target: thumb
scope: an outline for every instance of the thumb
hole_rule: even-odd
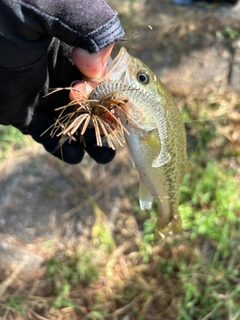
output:
[[[112,50],[114,46],[114,43],[113,43],[102,49],[97,53],[91,53],[91,54],[87,51],[81,48],[77,47],[74,48],[72,53],[72,57],[75,64],[82,74],[89,78],[93,78],[97,79],[103,77],[105,74],[105,67],[108,60],[111,54]]]

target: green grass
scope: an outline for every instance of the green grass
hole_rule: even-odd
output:
[[[4,159],[6,155],[11,149],[12,148],[17,149],[22,147],[23,145],[23,138],[24,136],[19,130],[12,126],[1,126],[0,124],[0,160]]]
[[[70,255],[66,253],[61,253],[56,255],[52,257],[46,261],[46,278],[51,279],[54,287],[54,297],[52,305],[59,308],[62,307],[78,307],[73,301],[70,296],[71,290],[79,284],[83,285],[84,287],[88,287],[94,279],[98,278],[98,272],[96,267],[92,261],[93,257],[91,253],[86,250],[88,249],[83,249],[81,250],[77,250]]]
[[[181,191],[181,201],[180,210],[183,222],[183,228],[187,229],[191,227],[192,238],[201,235],[216,241],[222,241],[222,237],[224,236],[226,227],[229,222],[233,226],[239,223],[240,210],[239,183],[235,180],[234,171],[219,165],[214,161],[209,161],[205,168],[196,168],[193,173],[185,178]]]
[[[25,317],[26,315],[26,303],[25,299],[20,296],[21,295],[16,294],[16,295],[11,296],[7,302],[5,303],[5,307],[7,311],[14,310],[15,312],[20,314]],[[6,313],[7,315],[7,312]]]
[[[182,285],[183,294],[180,300],[178,319],[188,320],[197,319],[240,319],[240,261],[239,254],[240,204],[240,182],[236,175],[236,171],[229,167],[229,162],[234,153],[228,149],[225,138],[218,136],[217,123],[211,122],[190,124],[189,132],[196,132],[194,145],[190,149],[190,158],[193,165],[193,171],[186,176],[181,187],[179,211],[182,219],[183,228],[189,235],[189,239],[196,246],[192,256],[196,257],[189,265],[183,261],[178,265],[179,269],[177,275]],[[184,115],[185,119],[192,120],[191,114],[195,110],[188,106],[185,110]],[[216,138],[221,138],[222,144],[217,151],[214,142]]]
[[[198,249],[197,259],[193,264],[187,265],[182,264],[178,275],[183,285],[184,290],[184,294],[180,309],[179,319],[203,319],[209,315],[209,319],[233,319],[228,317],[229,314],[240,316],[240,302],[239,297],[240,283],[239,279],[240,275],[238,245],[240,238],[238,232],[240,225],[240,209],[239,184],[234,178],[234,171],[222,167],[215,161],[210,161],[205,168],[199,168],[190,175],[186,177],[182,189],[180,211],[183,223],[183,229],[190,231],[190,239],[197,244],[203,242],[210,247],[210,253]]]

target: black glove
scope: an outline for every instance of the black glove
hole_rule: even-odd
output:
[[[53,94],[48,98],[42,98],[49,92],[49,88],[68,87],[73,81],[81,79],[81,74],[74,65],[70,55],[74,46],[79,46],[91,52],[96,52],[113,42],[121,38],[124,34],[115,11],[110,8],[104,0],[94,0],[89,6],[89,0],[61,0],[57,1],[33,0],[0,0],[0,124],[7,125],[13,125],[24,133],[31,134],[35,140],[43,144],[48,151],[61,158],[58,153],[59,147],[57,138],[51,138],[48,133],[41,135],[49,126],[53,124],[56,117],[54,109],[69,103],[68,91],[58,95]],[[86,133],[85,141],[89,140],[86,149],[97,162],[105,163],[112,159],[115,153],[113,150],[108,150],[106,146],[101,148],[96,146],[96,141],[92,130]],[[69,145],[66,141],[63,146],[64,160],[70,163],[77,163],[82,159],[83,153],[82,145],[73,142]]]
[[[95,131],[94,128],[87,130],[84,136],[85,143],[86,147],[78,141],[79,137],[76,137],[77,141],[72,141],[69,143],[67,138],[62,144],[59,144],[59,137],[55,136],[51,138],[49,128],[53,123],[52,118],[40,113],[36,113],[33,120],[28,128],[28,132],[33,138],[36,141],[44,146],[46,150],[56,157],[66,162],[71,164],[75,164],[79,163],[82,159],[84,155],[84,148],[87,152],[97,163],[105,164],[109,162],[113,159],[115,155],[115,151],[108,147],[107,141],[105,137],[102,138],[103,146],[99,147],[96,143]],[[44,135],[43,133],[47,130],[48,130]]]

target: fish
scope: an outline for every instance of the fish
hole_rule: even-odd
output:
[[[116,99],[121,99],[126,102],[121,107],[114,110],[115,114],[121,121],[126,130],[124,134],[129,155],[132,163],[139,173],[140,178],[139,195],[139,202],[141,210],[151,209],[154,198],[156,199],[159,210],[159,214],[155,232],[156,237],[162,238],[171,233],[176,234],[181,232],[181,219],[178,211],[180,187],[185,174],[191,170],[191,165],[189,161],[187,153],[186,134],[184,123],[179,110],[170,92],[155,74],[140,60],[130,55],[125,48],[121,48],[117,56],[107,67],[105,79],[98,84],[91,94],[91,99],[101,99],[111,94]]]

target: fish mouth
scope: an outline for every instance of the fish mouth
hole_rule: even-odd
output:
[[[106,69],[107,69],[107,73],[106,78],[107,81],[120,81],[126,84],[130,83],[129,67],[130,59],[131,61],[130,56],[125,48],[122,47],[119,52],[115,59],[110,62]]]

